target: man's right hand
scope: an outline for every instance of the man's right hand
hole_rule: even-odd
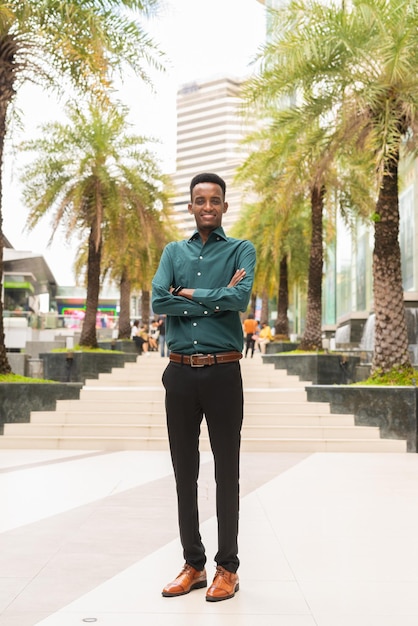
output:
[[[245,277],[246,273],[245,269],[238,269],[233,276],[227,286],[228,287],[233,287],[235,286]]]

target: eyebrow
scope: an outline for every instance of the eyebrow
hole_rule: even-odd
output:
[[[210,195],[210,199],[218,199],[222,200],[222,195],[220,194],[215,194],[211,196]],[[200,199],[204,199],[207,197],[203,195],[196,195],[194,198],[194,200]]]

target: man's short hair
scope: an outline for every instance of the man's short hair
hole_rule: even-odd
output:
[[[223,192],[224,199],[226,192],[226,183],[221,177],[214,173],[202,173],[193,177],[190,184],[190,194],[192,200],[192,195],[193,189],[197,184],[208,182],[216,184],[220,186]]]

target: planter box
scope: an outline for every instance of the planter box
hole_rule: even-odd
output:
[[[325,402],[330,403],[331,413],[337,413],[354,414],[356,425],[375,426],[379,427],[382,438],[399,439],[407,439],[407,452],[417,452],[417,407],[418,391],[416,387],[380,386],[330,386],[326,385],[312,386],[306,387],[308,401]]]
[[[299,343],[289,342],[282,342],[276,341],[278,342],[271,342],[266,345],[266,354],[273,354],[292,351],[298,348]]]
[[[103,341],[99,341],[98,344],[99,348],[110,350],[114,350],[130,354],[138,354],[137,350],[136,345],[133,340],[105,340]]]
[[[126,362],[135,362],[137,358],[137,354],[120,353],[115,351],[114,353],[65,352],[49,353],[41,353],[40,356],[43,362],[44,368],[44,378],[64,382],[79,382],[83,383],[88,379],[97,379],[100,373],[110,373],[113,368],[123,368]]]
[[[27,354],[19,352],[7,352],[7,358],[10,365],[13,373],[23,376],[27,376],[27,370],[28,362],[29,358]]]
[[[294,354],[290,355],[277,354],[263,355],[262,358],[264,363],[274,363],[276,369],[286,369],[287,373],[291,375],[298,375],[300,380],[311,381],[315,384],[323,385],[330,384],[345,384],[355,380],[355,368],[360,362],[360,356],[352,356],[346,357],[336,354],[318,354]]]
[[[39,354],[42,353],[49,352],[55,349],[66,348],[66,338],[61,338],[60,340],[48,341],[29,341],[26,343],[25,352],[28,355],[33,358],[39,358]]]
[[[5,423],[21,423],[30,421],[30,411],[55,410],[57,400],[66,399],[78,399],[82,385],[78,383],[20,383],[0,383],[0,432],[3,433],[3,427]]]

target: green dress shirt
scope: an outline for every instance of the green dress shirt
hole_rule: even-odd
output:
[[[255,248],[251,242],[227,237],[220,226],[211,233],[204,245],[197,230],[189,240],[169,243],[163,251],[158,268],[152,283],[152,308],[155,314],[166,314],[166,340],[169,351],[186,354],[201,353],[206,354],[233,351],[243,351],[243,334],[239,311],[246,312],[252,290],[255,262]],[[192,299],[172,295],[168,289],[179,285],[195,290]],[[237,269],[245,269],[246,275],[235,287],[226,287]]]

